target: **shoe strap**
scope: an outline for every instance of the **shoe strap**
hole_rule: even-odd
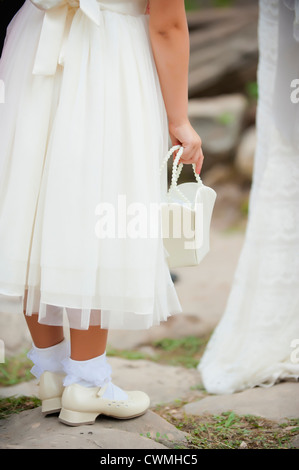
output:
[[[104,385],[105,386],[100,387],[99,391],[97,392],[97,396],[102,397],[106,390],[109,384],[109,382]]]

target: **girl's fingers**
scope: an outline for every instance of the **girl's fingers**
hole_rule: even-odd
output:
[[[200,160],[199,159],[196,165],[195,172],[199,175],[200,175],[202,167],[202,161]]]
[[[200,174],[201,173],[202,165],[203,167],[204,156],[202,150],[203,149],[201,149],[199,158],[196,165],[196,170],[195,168],[196,173]]]
[[[197,163],[198,159],[203,159],[203,153],[201,148],[195,152],[194,151],[192,152],[186,153],[188,152],[184,152],[180,160],[180,162],[188,164],[195,163]]]
[[[198,150],[198,145],[196,150],[195,151],[194,147],[186,147],[178,163],[178,165],[181,163],[186,164],[190,164],[194,163],[196,165],[195,168],[195,173],[200,174],[202,168],[204,157],[202,149],[202,147],[201,146]],[[174,152],[173,156],[173,160],[175,159],[177,154],[178,150]]]

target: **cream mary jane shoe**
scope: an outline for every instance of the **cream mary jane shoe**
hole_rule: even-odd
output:
[[[39,397],[42,402],[42,413],[45,415],[58,412],[61,410],[61,399],[64,388],[63,383],[65,377],[65,373],[55,373],[46,371],[40,376],[39,383]]]
[[[73,384],[65,387],[62,397],[62,408],[58,419],[63,423],[72,426],[76,426],[84,424],[94,424],[97,417],[101,414],[111,417],[121,419],[130,419],[144,414],[149,407],[150,403],[150,399],[146,393],[139,391],[125,392],[128,396],[128,400],[115,400],[102,397],[106,389],[107,385],[100,387],[87,387],[77,384]]]

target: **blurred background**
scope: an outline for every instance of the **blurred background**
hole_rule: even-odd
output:
[[[139,333],[110,331],[108,355],[132,360],[144,359],[174,366],[179,365],[191,369],[196,367],[212,332],[224,311],[244,237],[248,211],[248,200],[251,184],[256,137],[255,122],[258,93],[257,85],[258,45],[257,33],[258,17],[258,0],[185,0],[190,37],[189,100],[189,116],[192,124],[202,139],[205,158],[202,174],[203,183],[216,189],[217,197],[212,224],[210,253],[198,267],[176,269],[172,273],[178,295],[183,308],[183,314],[174,316],[159,326]],[[0,315],[1,338],[5,341],[6,364],[0,364],[0,385],[7,387],[32,379],[29,372],[31,364],[26,358],[26,352],[31,345],[24,318]],[[13,0],[0,0],[1,36],[1,50],[4,41],[6,28],[10,20],[24,2]],[[178,182],[195,181],[191,165],[185,165]]]
[[[205,184],[213,186],[218,195],[215,208],[213,224],[219,229],[227,229],[246,224],[248,205],[248,198],[251,182],[256,138],[255,125],[256,109],[258,94],[257,80],[258,48],[257,28],[258,20],[258,0],[185,0],[190,34],[189,101],[189,119],[202,139],[205,158],[202,174]],[[184,166],[181,178],[189,180],[192,176],[191,167]]]

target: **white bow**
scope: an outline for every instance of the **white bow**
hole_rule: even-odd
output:
[[[92,21],[100,27],[101,21],[100,3],[96,0],[31,0],[35,6],[45,11],[39,42],[33,69],[33,74],[38,75],[54,75],[56,71],[58,63],[63,63],[60,59],[60,55],[66,24],[69,7],[77,7]]]

